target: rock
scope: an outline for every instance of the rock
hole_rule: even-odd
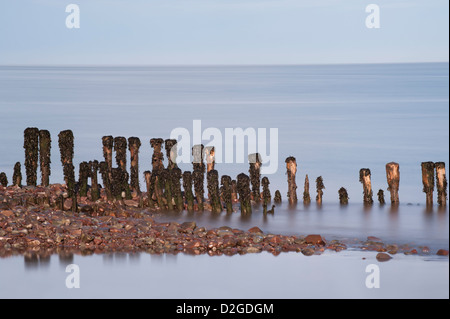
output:
[[[139,205],[139,202],[132,200],[124,200],[124,204],[127,206],[132,207],[136,207],[136,209]]]
[[[307,244],[320,245],[326,245],[325,241],[323,239],[320,235],[316,234],[312,234],[305,237],[307,238],[304,239]]]
[[[196,225],[195,221],[190,221],[192,222],[183,222],[180,226],[180,232],[187,232],[192,233],[196,227]]]
[[[254,235],[253,237],[253,241],[254,243],[258,243],[262,242],[264,238],[262,236],[258,235]]]
[[[301,253],[306,256],[310,256],[314,255],[315,252],[314,249],[310,248],[305,248],[301,250]]]
[[[13,211],[9,210],[4,210],[0,212],[0,214],[1,214],[7,217],[13,217],[14,215]]]
[[[448,250],[440,249],[437,251],[437,255],[442,256],[448,256],[449,252]]]
[[[384,262],[388,261],[393,258],[389,255],[385,253],[379,253],[376,255],[376,259],[380,262]]]
[[[367,239],[369,241],[376,242],[380,242],[383,241],[379,238],[374,236],[368,236]]]
[[[261,249],[260,249],[256,247],[247,247],[246,249],[245,247],[245,252],[248,253],[257,253],[261,252]]]
[[[248,231],[249,232],[254,234],[258,233],[262,234],[263,232],[261,229],[255,226],[255,227],[250,228]]]
[[[231,230],[225,229],[221,229],[219,228],[216,233],[217,233],[217,236],[222,237],[229,235],[229,236],[233,236],[233,232]]]

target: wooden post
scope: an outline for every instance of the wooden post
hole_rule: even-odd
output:
[[[274,202],[278,204],[279,204],[283,201],[282,200],[281,194],[279,190],[276,190],[274,196]]]
[[[109,173],[111,179],[112,159],[113,155],[112,154],[114,142],[114,140],[113,136],[104,136],[102,137],[103,151],[103,155],[105,160],[106,166],[106,168]]]
[[[172,211],[174,208],[173,204],[172,187],[171,175],[169,170],[167,169],[163,169],[162,171],[161,169],[159,176],[164,186],[164,195],[168,210]]]
[[[338,192],[339,196],[339,200],[341,205],[347,205],[349,199],[347,191],[344,187],[341,187]]]
[[[392,204],[398,205],[399,203],[399,194],[398,196],[400,178],[399,165],[400,164],[393,162],[391,162],[386,164],[386,170],[388,186],[388,191],[390,191],[391,203]]]
[[[428,206],[432,206],[433,204],[434,180],[434,171],[435,167],[434,162],[422,162],[421,164],[422,172],[423,192],[426,193],[426,205]]]
[[[128,182],[129,180],[129,175],[127,171],[126,162],[126,157],[127,141],[125,137],[118,136],[114,138],[114,150],[116,154],[115,159],[116,157],[116,164],[123,172],[121,175],[121,179],[123,183],[122,189],[125,193],[125,198],[129,200],[132,199],[130,187]]]
[[[95,160],[89,162],[89,175],[91,179],[91,200],[95,202],[96,201],[100,198],[100,192],[98,184],[98,174],[99,164],[97,160]]]
[[[303,200],[304,205],[308,205],[311,203],[310,190],[309,192],[310,187],[308,175],[306,174],[304,185]]]
[[[221,213],[222,211],[222,207],[220,199],[219,188],[219,175],[217,171],[213,169],[207,173],[207,184],[208,192],[211,203],[211,208],[213,213]]]
[[[1,172],[0,175],[0,185],[4,187],[7,187],[8,185],[8,180],[6,174],[3,172]]]
[[[111,190],[113,198],[117,201],[121,201],[123,200],[122,193],[124,190],[124,183],[125,177],[126,179],[125,172],[119,167],[115,168],[112,168],[111,174],[112,172]]]
[[[293,156],[286,158],[285,162],[286,164],[287,173],[288,185],[288,194],[287,194],[289,201],[290,204],[294,204],[297,203],[297,196],[296,192],[297,186],[296,187],[295,177],[297,170],[297,165],[296,160]]]
[[[228,213],[233,213],[232,202],[231,177],[227,175],[223,175],[221,178],[221,183],[220,194],[223,201],[225,205],[226,211]]]
[[[437,162],[435,163],[436,173],[436,183],[438,195],[437,201],[439,206],[444,207],[446,206],[447,198],[447,183],[445,167],[445,163],[443,162]]]
[[[200,145],[195,145],[192,147],[193,163],[193,174],[194,188],[196,196],[199,212],[204,210],[203,204],[204,192],[204,181],[205,165],[203,161],[203,157],[204,153],[203,152],[204,147],[201,143]]]
[[[175,139],[166,139],[165,141],[165,145],[166,155],[168,160],[168,164],[167,168],[170,170],[174,168],[178,167],[176,163],[177,153],[177,140]]]
[[[322,203],[323,193],[323,189],[325,189],[325,187],[323,183],[323,179],[322,176],[318,176],[316,180],[316,192],[317,190],[316,203],[319,205],[323,204]]]
[[[237,191],[239,195],[240,204],[241,208],[241,214],[244,215],[248,215],[252,213],[251,201],[250,182],[250,178],[246,174],[242,173],[237,176]]]
[[[61,162],[63,167],[64,179],[67,186],[68,192],[69,197],[72,197],[75,185],[75,175],[73,162],[74,150],[74,138],[72,130],[61,131],[58,135],[58,142],[60,150],[60,154]]]
[[[39,130],[39,146],[40,162],[41,178],[41,182],[42,186],[47,187],[49,186],[49,177],[51,173],[50,169],[50,165],[51,161],[50,158],[51,142],[51,138],[49,130]]]
[[[183,178],[183,187],[187,204],[187,208],[188,212],[193,212],[194,210],[194,195],[192,191],[192,175],[190,171],[185,171],[182,176]]]
[[[209,146],[204,148],[205,155],[206,161],[207,173],[215,169],[215,149],[213,146]]]
[[[238,198],[237,191],[237,184],[236,180],[233,179],[231,182],[231,192],[232,202],[237,202]]]
[[[24,132],[24,140],[25,158],[26,178],[27,182],[27,186],[37,186],[37,174],[38,158],[39,154],[38,152],[39,146],[38,142],[39,136],[39,128],[26,128]]]
[[[99,163],[99,168],[102,178],[103,182],[103,186],[105,190],[106,197],[108,201],[112,201],[113,200],[112,189],[112,181],[111,172],[109,169],[109,164],[105,161],[103,161]]]
[[[262,194],[263,200],[263,204],[264,204],[268,205],[271,201],[271,195],[269,187],[270,182],[268,178],[266,176],[262,178],[261,182],[263,190]]]
[[[140,139],[137,137],[132,137],[128,138],[128,145],[130,153],[130,182],[131,190],[136,192],[138,196],[141,194],[139,179],[139,149],[141,145]]]
[[[261,179],[260,175],[261,163],[262,165],[261,155],[258,153],[253,153],[248,156],[249,164],[250,166],[249,171],[250,179],[252,187],[252,193],[251,193],[253,200],[257,201],[258,203],[261,199],[260,187],[261,183],[260,179]]]
[[[173,167],[173,168],[169,170],[171,177],[172,191],[172,195],[175,202],[175,206],[177,210],[177,211],[181,212],[183,210],[184,206],[184,202],[181,190],[181,185],[180,180],[182,177],[181,169],[177,167]]]
[[[359,176],[359,180],[363,185],[363,192],[364,196],[363,197],[363,201],[365,205],[372,205],[373,203],[373,193],[371,183],[371,173],[370,169],[366,168],[362,168],[359,173],[360,177]]]
[[[15,186],[22,187],[22,181],[21,166],[20,162],[16,162],[15,167],[14,165],[13,181],[13,185]]]
[[[153,138],[150,140],[150,144],[154,151],[153,150],[152,161],[153,173],[160,171],[160,170],[164,169],[163,160],[163,154],[161,150],[162,148],[162,143],[165,141],[161,138]]]
[[[154,191],[158,206],[161,210],[167,209],[166,208],[166,200],[164,196],[165,176],[164,169],[160,169],[152,173],[152,180],[154,177]]]
[[[154,207],[153,194],[152,177],[152,173],[149,171],[144,171],[144,177],[146,182],[147,196],[148,203],[149,207]]]
[[[381,204],[379,205],[384,205],[385,203],[384,195],[384,191],[381,189],[380,189],[377,194],[379,203]]]
[[[89,164],[84,161],[80,163],[79,170],[79,193],[80,197],[86,197],[87,195],[88,188],[89,168]]]

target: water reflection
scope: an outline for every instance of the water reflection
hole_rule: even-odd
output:
[[[25,253],[24,254],[24,261],[25,269],[27,270],[44,269],[49,267],[51,255],[47,253],[40,254],[36,252],[27,252]]]

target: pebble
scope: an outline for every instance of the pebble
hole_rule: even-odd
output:
[[[388,261],[393,258],[389,255],[385,253],[381,252],[376,255],[376,259],[380,262],[384,262]]]

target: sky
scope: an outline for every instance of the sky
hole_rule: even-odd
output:
[[[0,5],[0,65],[163,65],[302,64],[379,63],[414,62],[448,62],[449,50],[449,0],[284,0],[66,0],[1,0]],[[66,6],[70,4],[77,4],[80,10],[80,28],[66,28]],[[365,8],[370,4],[377,4],[380,10],[380,28],[366,28],[367,13]]]

